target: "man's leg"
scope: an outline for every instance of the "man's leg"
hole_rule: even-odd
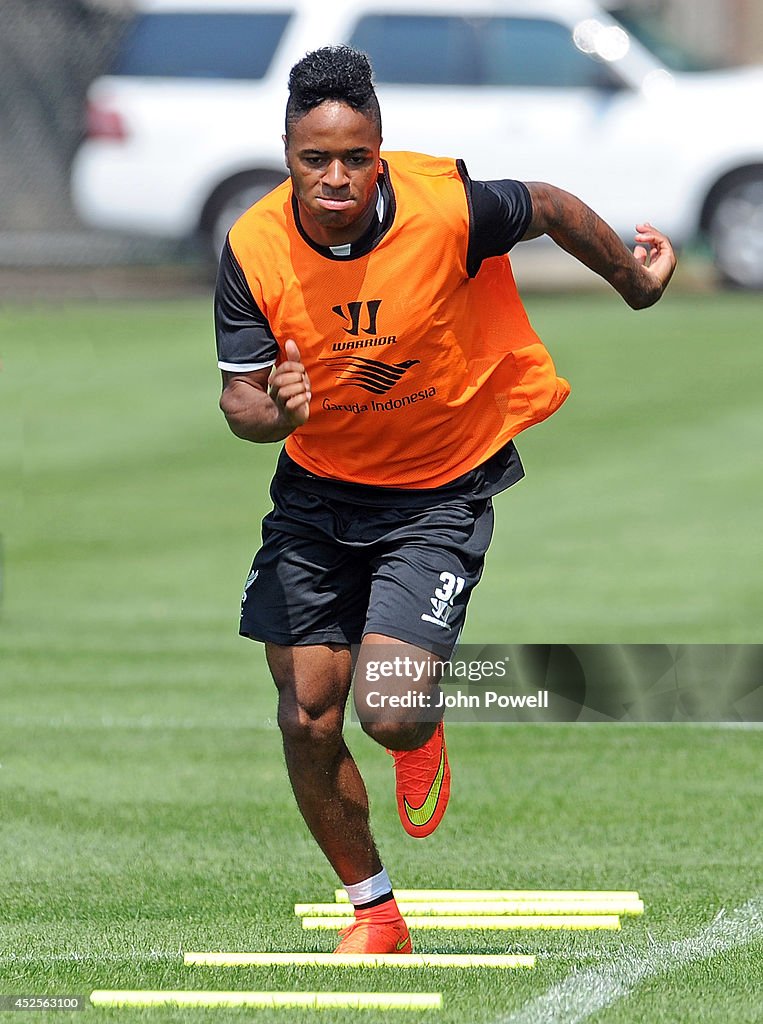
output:
[[[442,661],[438,656],[412,644],[381,633],[368,633],[364,636],[357,661],[354,692],[355,705],[364,731],[388,750],[395,760],[396,796],[401,823],[408,834],[423,839],[434,831],[442,819],[449,799],[451,781],[440,706],[439,671]],[[387,700],[380,710],[381,695]]]
[[[410,953],[412,948],[407,928],[399,912],[370,831],[367,791],[355,762],[342,737],[344,713],[352,676],[352,661],[349,648],[341,645],[282,646],[266,644],[268,662],[279,692],[278,722],[282,732],[288,774],[301,812],[313,836],[344,884],[355,909],[355,922],[342,932],[337,953]]]
[[[372,563],[372,578],[362,646],[355,677],[355,701],[364,730],[389,749],[395,759],[397,802],[402,825],[411,836],[426,837],[436,828],[442,818],[450,792],[450,780],[437,681],[438,656],[449,659],[463,626],[469,597],[480,578],[493,527],[492,502],[488,499],[471,500],[467,497],[425,508],[412,509],[380,537]],[[397,696],[415,694],[423,703],[408,708],[387,706],[381,716],[367,701],[376,678],[377,704],[392,688]],[[382,675],[372,663],[391,660],[396,664],[391,675]],[[412,679],[396,665],[407,667],[406,658],[422,673]]]
[[[266,647],[267,661],[279,692],[278,720],[282,735],[288,773],[299,808],[313,836],[344,884],[353,884],[379,873],[383,868],[370,831],[367,792],[356,764],[343,738],[344,711],[352,677],[352,661],[349,648],[338,645],[325,645],[285,647],[268,643]]]

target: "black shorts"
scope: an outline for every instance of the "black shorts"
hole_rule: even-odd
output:
[[[449,658],[463,626],[469,597],[479,581],[493,528],[492,498],[455,497],[422,506],[420,494],[411,496],[409,508],[403,496],[394,504],[372,504],[309,491],[279,482],[278,473],[271,488],[274,507],[262,523],[262,546],[254,558],[242,599],[240,633],[250,638],[287,646],[331,643],[358,645],[365,633],[380,633],[409,643]]]

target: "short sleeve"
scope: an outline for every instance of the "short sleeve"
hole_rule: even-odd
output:
[[[473,181],[467,178],[465,184],[469,195],[471,222],[467,267],[470,277],[475,275],[484,259],[508,253],[526,233],[532,219],[532,202],[529,191],[523,182],[511,179],[486,181]]]
[[[227,240],[219,262],[214,304],[214,312],[218,365],[221,369],[233,372],[247,372],[267,368],[275,363],[278,352],[278,346],[267,319],[258,306],[252,295],[243,272]]]

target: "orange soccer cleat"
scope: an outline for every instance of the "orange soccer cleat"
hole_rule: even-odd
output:
[[[340,941],[334,953],[389,953],[408,954],[412,952],[412,944],[407,926],[399,911],[394,899],[367,910],[360,909],[355,911],[356,919],[351,925],[340,932]]]
[[[399,815],[404,829],[412,836],[422,838],[431,834],[438,826],[445,812],[450,794],[450,772],[444,738],[444,726],[441,720],[433,735],[422,747],[408,751],[387,751],[395,758],[396,792]]]

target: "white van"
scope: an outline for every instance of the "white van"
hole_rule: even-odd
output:
[[[111,73],[93,83],[89,95],[88,134],[75,159],[72,182],[75,207],[86,224],[178,240],[202,232],[217,253],[235,216],[285,177],[282,137],[289,68],[307,51],[329,43],[347,42],[371,55],[382,112],[385,147],[463,157],[472,177],[546,180],[572,191],[593,206],[630,242],[636,221],[651,220],[681,245],[703,235],[709,238],[721,276],[741,287],[763,286],[763,68],[710,71],[676,69],[673,57],[643,43],[637,25],[618,20],[591,0],[378,0],[337,0],[327,5],[298,0],[139,0]]]

